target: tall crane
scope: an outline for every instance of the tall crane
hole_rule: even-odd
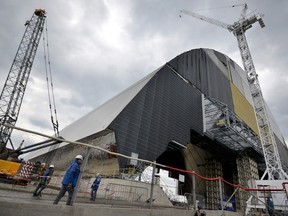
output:
[[[15,125],[17,120],[20,109],[30,73],[36,53],[41,36],[44,26],[46,15],[45,10],[41,9],[36,9],[32,16],[30,20],[25,22],[26,29],[14,59],[7,78],[2,91],[0,98],[0,154],[4,152],[9,141],[13,149],[15,149],[11,141],[10,137],[12,132],[12,128],[4,125],[6,124]]]
[[[246,14],[248,7],[246,3],[243,6],[239,20],[232,24],[228,24],[187,10],[181,10],[180,12],[215,25],[226,29],[230,32],[232,32],[237,39],[244,68],[249,85],[254,104],[254,108],[256,116],[258,128],[260,133],[260,138],[261,142],[266,165],[266,169],[264,175],[261,177],[264,178],[268,173],[268,179],[272,180],[277,179],[282,179],[280,180],[288,179],[287,173],[283,170],[282,165],[277,146],[275,139],[268,116],[267,111],[257,75],[249,48],[246,38],[245,33],[248,29],[250,29],[255,22],[258,22],[262,28],[266,26],[265,25],[262,18],[264,15],[259,13],[255,14],[255,13],[247,17]]]

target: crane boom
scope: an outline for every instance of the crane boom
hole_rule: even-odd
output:
[[[20,109],[30,73],[36,53],[43,29],[45,21],[46,15],[45,17],[46,12],[42,9],[36,9],[32,16],[30,20],[25,22],[26,29],[23,36],[14,59],[7,78],[0,96],[0,152],[1,154],[5,149],[9,140],[13,148],[14,148],[10,138],[12,131],[12,127],[6,127],[5,124],[15,125],[17,120]]]
[[[207,22],[218,26],[229,30],[230,31],[232,31],[231,25],[225,23],[212,18],[207,17],[191,11],[183,9],[184,10],[180,10],[180,12],[194,17],[196,18]]]
[[[287,173],[283,170],[282,165],[273,131],[272,130],[265,103],[256,71],[245,35],[245,32],[252,27],[255,22],[258,22],[262,28],[266,26],[262,20],[263,14],[253,14],[246,19],[246,14],[248,7],[246,3],[245,3],[242,10],[241,15],[239,20],[230,25],[217,20],[206,17],[190,11],[184,10],[179,11],[199,19],[215,25],[229,30],[229,32],[233,32],[234,35],[237,39],[240,52],[244,68],[248,81],[251,94],[252,95],[257,122],[264,157],[266,165],[266,170],[262,178],[264,178],[267,173],[270,180],[279,179],[288,179]]]

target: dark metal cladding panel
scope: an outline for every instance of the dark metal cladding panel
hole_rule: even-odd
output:
[[[218,100],[228,105],[230,109],[234,110],[232,97],[229,80],[220,70],[205,52],[203,49],[196,49],[184,53],[178,56],[169,62],[181,75],[187,79],[203,92],[205,96],[209,96]],[[226,57],[222,54],[217,52],[217,56],[221,55],[224,57],[219,60],[222,60]]]
[[[201,94],[194,88],[190,85],[186,83],[167,67],[163,67],[146,85],[115,119],[110,125],[109,128],[115,131],[117,143],[117,151],[130,157],[132,152],[139,154],[139,158],[151,160],[154,160],[165,151],[169,142],[174,140],[186,146],[190,139],[190,129],[202,131],[203,123],[201,99]],[[130,162],[126,159],[120,158],[120,167],[124,167]]]
[[[170,69],[165,66],[159,71],[154,76],[117,117],[111,124],[109,128],[115,131],[118,152],[125,155],[130,156],[132,152],[139,154],[139,158],[154,160],[165,151],[169,142],[174,140],[184,145],[189,142],[191,129],[201,134],[203,131],[203,122],[201,98],[201,90],[206,96],[210,96],[225,103],[233,110],[233,103],[229,80],[220,70],[205,52],[202,48],[181,54],[169,62],[176,71],[196,86],[198,90],[185,82]],[[123,167],[130,162],[125,159],[120,159],[120,166]]]

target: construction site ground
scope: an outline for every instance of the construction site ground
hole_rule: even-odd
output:
[[[194,210],[190,209],[171,207],[152,206],[150,209],[150,203],[141,203],[143,204],[121,201],[98,199],[95,202],[91,201],[85,197],[77,196],[76,200],[73,206],[66,206],[66,200],[67,196],[63,197],[58,205],[53,205],[53,201],[56,197],[55,194],[47,194],[43,191],[42,197],[36,198],[32,196],[35,186],[31,185],[23,186],[4,183],[0,183],[0,216],[37,216],[41,215],[54,216],[58,215],[65,216],[81,216],[88,215],[103,216],[101,215],[110,216],[130,216],[134,215],[141,216],[170,216],[174,215],[189,216],[194,215]],[[222,215],[222,211],[211,211],[207,210],[205,215],[218,216]],[[240,213],[230,212],[225,211],[224,214],[228,216],[240,216]]]

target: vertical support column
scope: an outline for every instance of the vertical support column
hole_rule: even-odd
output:
[[[220,204],[222,213],[224,213],[223,203],[223,199],[222,186],[221,178],[220,176],[218,182],[219,180],[219,188],[220,200]]]
[[[156,168],[156,161],[153,161],[153,165],[152,176],[151,182],[150,197],[149,199],[150,205],[149,205],[151,209],[153,205],[153,199],[154,185],[155,174]]]
[[[204,94],[201,94],[201,100],[202,110],[203,124],[203,133],[205,133],[207,128],[206,127],[206,120],[207,122],[206,117],[206,109],[205,102],[205,98]]]
[[[194,172],[193,170],[192,174],[193,172],[192,177],[192,187],[193,201],[194,210],[197,210],[197,206],[195,205],[197,205],[196,200],[196,182]]]
[[[81,178],[82,180],[82,175],[84,171],[87,164],[88,160],[91,150],[91,148],[89,147],[87,147],[86,154],[85,154],[83,162],[80,169],[80,173],[75,187],[74,190],[71,201],[71,206],[73,205],[76,198],[77,194],[80,184]]]

